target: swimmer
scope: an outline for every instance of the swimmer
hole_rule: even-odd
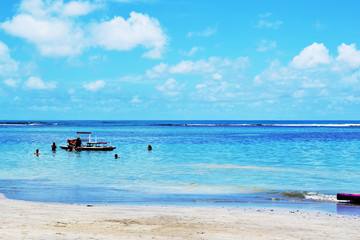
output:
[[[40,152],[39,154],[39,149],[36,149],[36,152],[34,154],[38,156],[39,156]]]
[[[119,154],[115,154],[115,159],[119,159],[121,158],[117,155]]]
[[[52,145],[51,144],[52,151],[56,151],[57,146],[56,145],[54,141]]]
[[[66,151],[72,151],[73,149],[73,145],[68,145]]]
[[[152,146],[150,145],[148,145],[147,148],[150,152],[152,150]]]

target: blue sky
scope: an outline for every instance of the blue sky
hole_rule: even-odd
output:
[[[166,0],[101,0],[95,1],[35,0],[0,2],[0,119],[28,120],[101,119],[127,120],[132,119],[174,119],[277,120],[313,120],[360,119],[360,18],[358,1],[279,1],[264,1]]]

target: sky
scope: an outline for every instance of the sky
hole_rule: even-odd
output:
[[[311,0],[223,0],[93,0],[15,0],[0,2],[0,119],[5,120],[360,120],[360,26],[359,1]]]

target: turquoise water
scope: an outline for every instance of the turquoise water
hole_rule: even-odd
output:
[[[250,203],[268,205],[299,203],[312,206],[319,201],[328,206],[336,205],[336,192],[360,192],[360,121],[309,121],[305,122],[287,121],[111,121],[0,121],[0,192],[10,198],[37,201],[94,204],[198,204],[233,205]],[[110,152],[68,152],[59,148],[53,153],[50,146],[54,140],[57,145],[66,145],[67,138],[76,138],[76,131],[91,131],[93,139],[110,142],[116,149]],[[151,152],[145,148],[149,143],[154,147]],[[41,151],[39,157],[33,154],[37,148]],[[120,159],[113,158],[115,153],[119,155]]]

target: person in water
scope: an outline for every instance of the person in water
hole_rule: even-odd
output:
[[[40,152],[39,154],[39,149],[36,149],[36,152],[34,154],[37,156],[39,156]]]
[[[150,145],[148,145],[147,148],[150,152],[152,150],[152,146]]]
[[[68,145],[66,150],[68,151],[72,151],[73,149],[73,145],[69,145],[71,144]]]
[[[82,143],[81,138],[78,137],[75,142],[75,148],[81,147]]]
[[[117,155],[119,154],[115,154],[115,159],[119,159],[121,158]]]
[[[52,151],[56,151],[57,146],[56,145],[54,141],[52,145],[51,144]]]

